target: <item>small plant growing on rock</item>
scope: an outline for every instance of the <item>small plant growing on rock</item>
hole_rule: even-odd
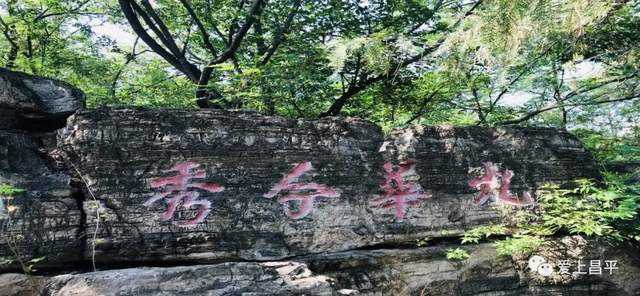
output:
[[[432,238],[426,237],[422,239],[417,239],[416,242],[416,246],[421,247],[427,246]]]
[[[480,240],[487,239],[492,236],[499,235],[503,235],[507,234],[507,228],[503,225],[497,225],[492,224],[488,225],[485,225],[477,227],[465,232],[462,236],[461,244],[470,243],[478,243]]]
[[[598,236],[619,241],[633,239],[633,227],[639,225],[638,209],[640,209],[640,186],[624,184],[624,177],[607,174],[606,187],[600,188],[591,180],[577,180],[575,189],[561,189],[556,186],[545,186],[540,192],[539,200],[542,214],[536,229],[539,232],[553,234],[563,230],[573,234],[584,234],[590,236]]]
[[[469,253],[465,250],[460,248],[450,248],[448,249],[447,249],[445,254],[447,259],[453,261],[460,261],[468,259],[470,257]]]
[[[496,250],[501,255],[511,255],[515,253],[529,253],[534,251],[545,242],[545,238],[566,233],[598,237],[618,242],[640,242],[640,186],[626,184],[628,177],[609,174],[605,174],[605,181],[604,186],[590,180],[576,180],[573,188],[565,189],[555,185],[545,185],[538,192],[538,208],[536,213],[526,210],[518,210],[509,225],[490,225],[480,226],[465,232],[461,237],[461,243],[478,243],[491,237],[502,236],[507,236],[496,242]]]
[[[24,192],[24,190],[5,184],[0,184],[0,219],[8,218],[8,214],[12,212],[15,208],[10,204],[10,200],[12,199],[14,195]]]
[[[495,243],[497,254],[505,256],[510,256],[515,253],[520,253],[527,254],[531,253],[536,250],[544,243],[544,239],[537,236],[517,234],[511,237],[506,238],[502,240]]]
[[[10,185],[4,184],[0,184],[0,195],[7,196],[12,196],[16,194],[24,192],[25,190],[14,187]]]

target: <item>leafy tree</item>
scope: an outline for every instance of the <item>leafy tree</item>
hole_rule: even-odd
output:
[[[637,148],[638,104],[638,50],[640,6],[637,1],[598,1],[576,0],[554,1],[494,0],[470,1],[410,0],[325,0],[315,1],[293,0],[121,0],[97,1],[75,0],[0,0],[0,64],[14,69],[67,80],[83,89],[88,95],[88,105],[134,105],[162,107],[207,107],[251,109],[290,117],[357,116],[375,121],[386,129],[413,124],[472,124],[491,125],[522,124],[556,126],[579,131],[585,139],[615,139],[628,134],[625,145]],[[106,22],[130,30],[136,38],[131,44],[118,43],[95,32],[95,25]]]
[[[119,0],[120,7],[134,32],[154,51],[197,86],[198,106],[208,107],[211,99],[221,107],[241,107],[245,102],[238,97],[262,97],[264,101],[254,105],[275,113],[278,104],[270,94],[263,96],[264,92],[277,92],[289,82],[277,78],[292,78],[286,74],[292,66],[303,70],[295,73],[297,77],[306,78],[291,89],[285,91],[286,99],[298,115],[308,115],[300,105],[314,96],[303,90],[310,87],[324,95],[318,107],[329,104],[323,112],[311,112],[321,116],[336,115],[358,95],[372,86],[386,84],[386,88],[395,87],[396,82],[421,72],[426,57],[438,49],[447,35],[459,24],[461,19],[471,14],[480,2],[408,1],[311,1],[293,0],[271,1],[177,1]],[[225,86],[232,85],[233,80],[242,80],[245,84],[237,94]],[[323,57],[334,61],[327,64]],[[330,72],[328,66],[332,64],[334,69]],[[318,65],[312,69],[308,63]],[[340,54],[332,56],[328,52]]]
[[[566,127],[571,120],[573,124],[588,123],[605,104],[619,104],[636,100],[639,96],[637,49],[632,44],[638,40],[638,18],[638,6],[636,2],[584,1],[495,1],[487,2],[479,9],[475,19],[469,19],[466,28],[450,41],[454,46],[447,63],[452,80],[461,83],[460,100],[456,106],[477,115],[479,124],[517,124],[526,123],[547,124]],[[568,72],[573,68],[584,65],[597,66],[600,70],[597,75],[582,75],[577,77]],[[506,96],[514,93],[527,98],[522,106],[511,106],[503,103]]]
[[[83,89],[91,99],[104,98],[107,91],[104,86],[109,84],[107,79],[113,71],[112,63],[105,56],[104,49],[114,45],[112,41],[95,35],[92,30],[92,22],[104,14],[106,7],[101,1],[71,0],[30,0],[26,1],[6,0],[0,2],[0,64],[11,69],[65,80]]]

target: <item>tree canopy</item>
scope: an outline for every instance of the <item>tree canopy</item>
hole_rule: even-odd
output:
[[[158,107],[243,109],[289,117],[358,116],[381,124],[385,129],[413,124],[542,125],[569,128],[595,144],[615,137],[624,137],[627,156],[638,155],[640,96],[639,76],[640,1],[541,0],[535,1],[513,0],[205,0],[0,0],[0,64],[7,68],[63,79],[75,84],[87,93],[90,106],[111,105],[132,105]]]

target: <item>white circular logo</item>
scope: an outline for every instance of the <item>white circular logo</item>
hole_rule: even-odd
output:
[[[541,275],[546,277],[552,275],[554,271],[553,266],[552,264],[548,263],[547,262],[546,258],[542,257],[543,256],[534,255],[529,258],[528,263],[528,267],[532,272],[536,272]]]
[[[546,260],[545,258],[540,256],[534,255],[533,257],[532,255],[528,261],[528,268],[532,271],[537,271],[537,270],[540,265],[541,264],[546,262]]]
[[[549,263],[543,263],[538,266],[537,271],[540,275],[547,277],[552,275],[554,271],[553,270],[553,266]]]

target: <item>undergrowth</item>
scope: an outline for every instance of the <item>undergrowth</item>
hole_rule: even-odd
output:
[[[534,209],[521,209],[511,213],[510,218],[505,224],[485,225],[466,231],[461,237],[461,244],[477,243],[495,238],[499,238],[494,244],[499,255],[510,255],[517,252],[522,253],[530,253],[534,251],[551,237],[567,234],[578,234],[607,240],[621,244],[626,243],[640,246],[640,185],[627,182],[629,176],[624,175],[606,174],[604,184],[599,184],[591,180],[576,180],[569,189],[560,187],[556,185],[545,185],[537,193],[537,201]]]

